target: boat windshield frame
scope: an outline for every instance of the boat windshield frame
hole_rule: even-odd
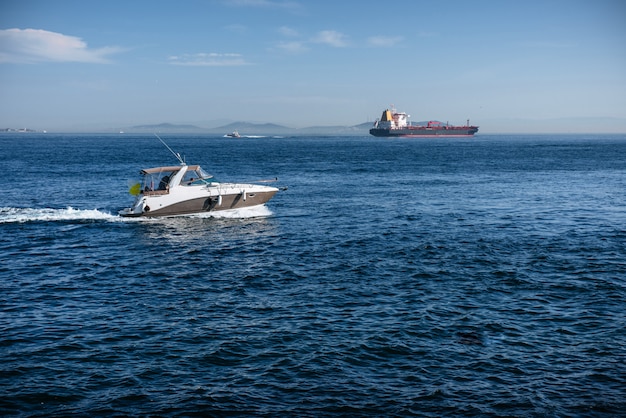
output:
[[[207,185],[212,183],[216,183],[218,181],[212,175],[203,170],[200,166],[196,165],[197,166],[189,166],[189,167],[183,176],[181,180],[181,184],[185,186],[190,186]]]

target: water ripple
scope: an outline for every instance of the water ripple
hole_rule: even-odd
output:
[[[452,416],[622,416],[625,409],[626,343],[626,235],[623,202],[625,141],[533,138],[512,140],[496,137],[476,142],[424,142],[326,138],[272,139],[235,149],[229,141],[207,149],[206,138],[180,138],[172,145],[243,168],[241,175],[252,176],[251,169],[280,174],[291,187],[271,200],[269,212],[255,216],[126,221],[112,215],[128,196],[110,192],[126,182],[128,162],[158,155],[104,146],[101,137],[43,143],[48,151],[38,161],[43,169],[62,175],[53,154],[71,146],[76,149],[75,169],[82,170],[98,151],[109,179],[91,197],[71,196],[68,209],[67,190],[81,188],[79,183],[50,192],[51,201],[33,208],[19,190],[8,190],[0,212],[1,293],[0,306],[0,414],[7,416],[301,416]],[[6,158],[23,159],[24,147],[41,148],[41,144],[5,142]],[[138,137],[139,149],[151,149],[151,139]]]

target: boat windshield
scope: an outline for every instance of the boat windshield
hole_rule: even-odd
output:
[[[187,170],[181,182],[184,185],[200,185],[212,183],[217,181],[212,175],[206,172],[200,167],[196,166]]]

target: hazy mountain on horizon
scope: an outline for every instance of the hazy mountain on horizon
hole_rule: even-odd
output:
[[[204,128],[196,125],[188,124],[183,124],[163,123],[155,124],[137,125],[124,129],[125,132],[167,132],[190,133],[228,134],[236,130],[242,135],[286,135],[284,134],[297,135],[327,134],[346,135],[350,134],[357,135],[366,134],[371,124],[370,122],[352,126],[318,126],[302,128],[294,128],[272,123],[256,123],[240,121],[213,128]]]

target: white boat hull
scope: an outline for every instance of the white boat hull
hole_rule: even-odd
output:
[[[278,192],[277,188],[261,185],[226,183],[212,183],[211,186],[197,187],[178,187],[168,191],[142,192],[137,198],[132,207],[121,210],[119,214],[125,217],[162,217],[177,216],[246,208],[262,205],[268,201]]]

